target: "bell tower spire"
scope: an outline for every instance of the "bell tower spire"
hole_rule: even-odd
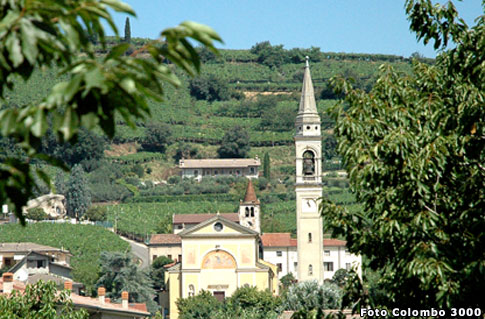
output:
[[[311,77],[308,57],[306,57],[301,98],[298,112],[295,123],[296,173],[296,185],[295,183],[297,213],[298,277],[298,281],[317,280],[319,284],[323,282],[323,227],[318,208],[322,194],[321,129],[320,117],[317,111],[313,85]]]

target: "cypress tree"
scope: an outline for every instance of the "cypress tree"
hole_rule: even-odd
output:
[[[67,185],[65,194],[67,203],[66,207],[68,215],[75,218],[80,219],[89,208],[91,205],[91,196],[90,191],[87,184],[87,179],[84,171],[81,165],[76,164],[73,168],[69,179]]]
[[[129,43],[131,43],[131,30],[129,17],[127,17],[125,21],[124,41],[124,42]]]
[[[263,163],[263,176],[269,180],[270,178],[270,160],[268,152],[266,152],[264,156]]]

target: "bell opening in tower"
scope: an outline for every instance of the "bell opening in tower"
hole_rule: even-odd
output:
[[[311,176],[315,174],[315,156],[313,152],[308,150],[303,153],[303,175],[307,176]]]

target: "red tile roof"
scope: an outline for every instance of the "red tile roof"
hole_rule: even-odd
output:
[[[152,235],[150,240],[150,244],[181,244],[181,239],[179,235],[175,234],[156,234]]]
[[[177,214],[173,216],[173,224],[183,224],[181,223],[190,224],[197,224],[205,221],[211,218],[216,216],[216,214]],[[236,213],[221,213],[220,216],[234,222],[239,223],[239,215]]]
[[[256,196],[253,185],[251,179],[249,179],[249,180],[246,191],[245,197],[243,202],[246,203],[252,203],[259,204],[259,201]]]
[[[148,312],[147,307],[145,303],[131,303],[128,305],[132,308],[139,310],[139,311]]]
[[[261,235],[261,239],[264,247],[287,247],[292,246],[292,240],[290,236],[290,233],[266,233]],[[295,241],[295,247],[296,245],[296,238]]]
[[[264,247],[297,247],[297,239],[292,239],[289,233],[266,233],[261,235],[261,239]],[[337,239],[327,238],[329,239],[323,239],[323,247],[327,247],[346,246],[346,241]]]

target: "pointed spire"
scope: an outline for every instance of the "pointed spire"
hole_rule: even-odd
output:
[[[244,198],[243,203],[254,203],[259,204],[259,200],[257,199],[251,179],[250,178],[247,186],[246,193]]]
[[[304,58],[306,59],[304,72],[302,92],[299,109],[299,114],[308,113],[317,113],[315,97],[314,90],[311,77],[309,65],[309,57],[307,56]]]

